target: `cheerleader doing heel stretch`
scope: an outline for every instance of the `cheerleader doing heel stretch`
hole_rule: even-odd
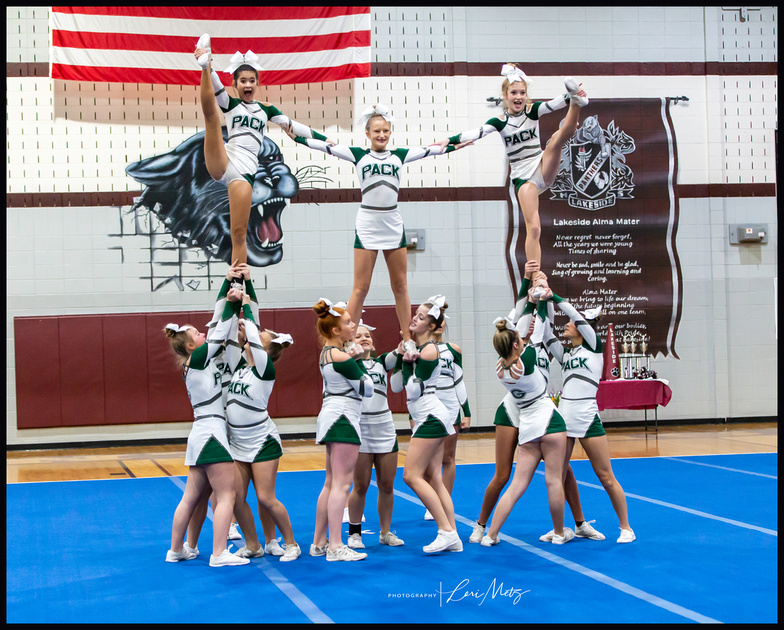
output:
[[[513,64],[504,64],[501,74],[506,77],[501,87],[505,109],[501,117],[492,118],[477,129],[461,133],[441,141],[441,146],[474,141],[496,132],[502,137],[511,171],[511,180],[524,218],[526,229],[525,251],[527,260],[541,261],[539,203],[538,196],[553,184],[560,168],[561,152],[564,145],[577,129],[580,108],[588,104],[587,95],[574,78],[568,77],[563,80],[567,93],[549,101],[535,102],[529,99],[529,86],[532,82],[521,69]],[[540,147],[539,120],[541,116],[568,107],[569,109],[560,127],[551,137],[544,150]]]
[[[237,51],[225,72],[233,74],[233,85],[240,98],[230,97],[217,74],[211,68],[211,45],[209,35],[204,34],[198,41],[194,55],[202,69],[200,88],[200,101],[205,120],[204,156],[207,170],[213,179],[228,187],[232,249],[231,261],[247,262],[247,228],[250,215],[254,180],[258,165],[258,156],[269,122],[274,122],[286,130],[290,128],[299,136],[326,140],[325,136],[318,134],[308,127],[290,119],[273,106],[253,99],[259,85],[258,71],[263,70],[256,55],[249,51],[243,55]],[[220,112],[224,114],[229,136],[227,144],[223,141]]]

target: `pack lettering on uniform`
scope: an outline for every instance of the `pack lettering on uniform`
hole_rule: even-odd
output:
[[[549,369],[549,361],[543,357],[539,356],[538,356],[536,361],[538,366],[544,369]]]
[[[537,129],[525,129],[517,133],[512,135],[505,138],[506,146],[519,144],[535,138],[538,138],[537,133]]]
[[[232,122],[231,127],[249,127],[257,131],[262,131],[264,126],[262,121],[259,119],[254,117],[244,116],[237,115],[232,118]]]
[[[453,360],[445,357],[440,357],[439,360],[441,364],[442,372],[446,371],[451,374],[454,372]]]
[[[220,385],[222,382],[222,373],[219,371],[215,371],[213,375],[214,381],[214,385]]]
[[[368,164],[362,168],[362,179],[378,175],[391,176],[399,179],[399,167],[392,164]]]
[[[588,370],[587,359],[583,357],[577,357],[569,360],[563,364],[563,370],[566,371],[568,370],[582,368]]]
[[[237,382],[232,382],[229,386],[228,392],[237,395],[241,395],[246,397],[251,398],[250,394],[248,392],[249,384],[245,383]]]
[[[386,374],[380,374],[375,372],[371,372],[370,375],[373,381],[373,383],[381,386],[386,387]]]

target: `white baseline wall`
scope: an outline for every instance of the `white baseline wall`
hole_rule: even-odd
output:
[[[683,314],[676,344],[680,360],[656,358],[653,368],[673,385],[673,401],[659,412],[660,419],[775,417],[777,413],[777,329],[775,291],[778,244],[776,198],[681,198],[677,245],[683,272]],[[762,8],[740,23],[739,14],[716,7],[567,8],[373,8],[374,61],[387,63],[496,62],[534,62],[776,62],[777,8]],[[7,208],[7,443],[16,445],[65,442],[186,437],[189,424],[18,430],[16,424],[13,317],[22,316],[209,309],[213,290],[151,292],[139,236],[123,237],[124,262],[115,248],[122,209],[114,207]],[[202,128],[195,87],[56,82],[44,77],[7,77],[7,193],[126,191],[141,187],[123,171],[130,162],[170,150]],[[414,304],[439,291],[450,300],[450,337],[462,345],[474,425],[489,427],[504,390],[493,380],[492,320],[509,309],[509,289],[503,253],[506,206],[498,200],[448,203],[418,202],[401,206],[407,228],[427,230],[427,250],[409,253],[409,287]],[[689,96],[671,109],[679,150],[679,184],[775,183],[774,135],[777,123],[777,76],[691,76],[580,76],[593,98]],[[500,92],[500,76],[376,77],[330,84],[270,87],[264,97],[295,118],[324,130],[342,144],[365,145],[364,135],[352,123],[368,103],[387,102],[397,118],[393,143],[397,146],[419,145],[474,126],[499,112],[484,100]],[[322,294],[347,297],[351,287],[354,204],[291,204],[284,212],[285,254],[282,263],[262,270],[268,284],[261,301],[268,307],[308,307]],[[407,187],[502,186],[504,151],[495,137],[457,154],[415,163],[406,172]],[[7,12],[7,62],[48,62],[48,8],[8,7]],[[325,165],[336,189],[355,187],[353,167],[295,145],[275,129],[270,136],[281,146],[287,163]],[[770,228],[768,244],[739,247],[728,243],[729,223],[766,223]],[[392,304],[384,263],[378,262],[368,304]],[[561,76],[536,77],[534,98],[561,93]],[[282,432],[313,432],[315,418],[281,419]],[[641,412],[605,411],[604,421],[640,419]],[[553,386],[557,388],[561,373],[553,367]],[[318,261],[329,261],[329,270],[320,271]]]

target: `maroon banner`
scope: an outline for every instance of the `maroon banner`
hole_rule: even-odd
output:
[[[579,128],[563,148],[560,170],[554,184],[538,198],[541,227],[542,268],[548,275],[553,292],[569,300],[579,310],[600,306],[604,309],[598,333],[604,338],[608,322],[613,324],[618,339],[647,337],[648,354],[676,355],[675,342],[682,306],[682,280],[675,240],[678,222],[678,201],[675,193],[677,153],[668,99],[640,99],[593,100],[581,111]],[[515,199],[510,196],[506,260],[514,293],[519,286],[525,262],[524,239],[525,224]],[[540,135],[544,145],[564,117],[558,112],[540,118]],[[556,328],[559,334],[565,321],[557,310]]]

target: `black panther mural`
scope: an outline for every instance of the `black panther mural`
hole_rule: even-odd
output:
[[[231,263],[231,242],[228,192],[225,186],[213,180],[207,171],[204,156],[204,132],[199,132],[170,152],[141,160],[128,166],[125,172],[146,187],[140,197],[136,199],[131,210],[147,209],[153,212],[177,241],[182,245],[201,249],[207,257]],[[282,259],[283,249],[280,217],[288,199],[298,193],[299,185],[297,178],[285,163],[279,147],[266,136],[258,155],[259,166],[254,178],[252,204],[247,236],[248,265],[262,267],[277,264]],[[224,140],[229,139],[225,126],[223,132]]]

